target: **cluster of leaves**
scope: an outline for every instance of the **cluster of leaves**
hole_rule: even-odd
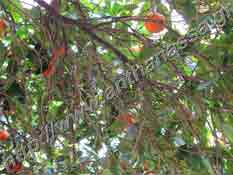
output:
[[[199,174],[228,175],[233,174],[233,133],[233,102],[232,69],[233,65],[231,48],[233,41],[233,18],[227,18],[225,26],[211,34],[191,44],[176,58],[170,59],[136,83],[129,86],[120,92],[117,96],[107,102],[103,92],[110,86],[114,86],[115,81],[122,76],[121,72],[126,72],[130,65],[145,63],[147,59],[156,54],[160,48],[175,42],[183,34],[173,26],[177,18],[172,17],[174,11],[183,16],[183,22],[187,25],[189,31],[210,14],[216,12],[219,7],[231,4],[232,0],[225,0],[220,3],[216,0],[207,0],[201,3],[194,0],[177,0],[167,1],[168,7],[163,1],[119,0],[54,0],[49,4],[42,0],[33,0],[38,3],[31,8],[25,8],[25,2],[18,0],[0,1],[0,18],[6,22],[7,26],[4,33],[0,35],[0,63],[1,127],[7,129],[11,135],[8,141],[0,143],[2,153],[14,154],[16,144],[26,144],[29,137],[37,138],[36,131],[48,122],[62,120],[69,114],[80,108],[83,103],[89,104],[91,99],[95,99],[100,102],[95,111],[84,113],[70,129],[59,134],[54,145],[42,144],[35,156],[22,162],[25,168],[31,170],[36,174],[102,174],[107,175],[116,174],[132,174],[169,175],[178,174],[192,175]],[[166,18],[166,30],[158,34],[152,34],[145,29],[145,16],[155,9]],[[141,46],[139,51],[132,50],[136,46]],[[4,165],[0,166],[5,174]]]

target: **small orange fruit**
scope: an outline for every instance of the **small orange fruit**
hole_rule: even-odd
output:
[[[9,138],[9,134],[6,130],[2,130],[1,132],[0,130],[0,141],[5,141]]]
[[[8,168],[7,166],[8,172],[13,173],[17,173],[23,170],[23,166],[22,163],[21,163],[17,161],[14,163],[9,164]]]
[[[65,47],[62,47],[58,48],[56,52],[57,52],[58,56],[62,56],[65,55]]]
[[[43,73],[44,77],[48,77],[53,74],[55,70],[54,65],[59,57],[64,56],[65,54],[65,47],[59,47],[61,48],[57,48],[53,51],[51,60],[50,61],[48,65],[48,67]]]
[[[0,36],[4,34],[3,33],[5,32],[7,26],[5,21],[1,19],[0,20]]]
[[[52,53],[52,57],[51,61],[54,62],[58,59],[57,58],[65,55],[65,47],[61,46],[63,47],[55,48]]]
[[[144,25],[147,30],[152,33],[158,33],[162,31],[165,27],[165,17],[162,15],[158,13],[150,13],[147,15],[147,19],[150,19],[146,21],[145,21]],[[148,21],[150,20],[154,20],[155,21]]]
[[[127,162],[123,160],[121,161],[120,162],[120,166],[123,170],[127,170]]]
[[[49,64],[47,69],[43,72],[44,77],[48,77],[52,74],[53,70],[54,70],[53,65]]]
[[[143,163],[143,165],[144,171],[148,171],[149,170],[149,166],[147,161],[145,160]]]
[[[117,120],[121,121],[125,123],[129,126],[134,124],[136,122],[134,118],[131,114],[127,113],[125,114],[119,115],[116,117],[116,121]]]

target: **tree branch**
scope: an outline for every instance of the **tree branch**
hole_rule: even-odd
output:
[[[101,44],[106,48],[111,50],[115,53],[122,62],[127,63],[129,62],[128,58],[116,48],[109,43],[103,39],[101,38],[93,32],[91,28],[92,26],[86,22],[85,21],[81,21],[81,22],[75,20],[61,15],[52,7],[43,0],[35,0],[40,6],[45,8],[48,12],[59,20],[65,23],[66,24],[75,25],[79,26],[79,28],[88,34],[91,38],[95,40]]]

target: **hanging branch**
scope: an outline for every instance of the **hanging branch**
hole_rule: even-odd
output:
[[[95,40],[108,49],[113,51],[118,57],[122,62],[127,63],[129,62],[128,58],[116,48],[108,42],[101,38],[93,32],[92,26],[88,23],[85,21],[80,22],[75,20],[61,15],[57,13],[58,12],[43,0],[35,0],[39,5],[43,7],[52,15],[59,20],[66,24],[75,25],[79,26],[79,28],[88,34],[91,38]]]

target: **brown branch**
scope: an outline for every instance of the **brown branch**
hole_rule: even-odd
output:
[[[159,82],[160,81],[154,80],[145,80],[145,83],[150,85],[151,86],[155,86],[161,90],[163,89],[164,90],[168,90],[166,91],[173,92],[175,90],[179,91],[178,90],[178,88],[172,85],[167,84]]]
[[[91,38],[95,40],[101,44],[106,48],[112,50],[118,57],[122,62],[127,63],[129,62],[128,58],[116,48],[108,42],[103,39],[97,35],[93,32],[92,27],[89,23],[87,23],[84,21],[80,21],[80,22],[75,20],[61,15],[57,13],[58,12],[43,0],[35,0],[39,5],[43,7],[52,15],[58,20],[59,20],[66,24],[71,25],[75,25],[79,26],[79,28],[88,34]]]
[[[79,15],[82,20],[86,19],[86,16],[81,7],[81,3],[80,0],[76,0],[76,4],[78,12]]]
[[[52,0],[51,5],[57,12],[59,12],[59,8],[60,4],[59,5],[59,0]]]
[[[215,70],[217,70],[217,67],[209,61],[209,60],[208,56],[205,55],[201,53],[197,50],[194,48],[193,47],[191,52],[193,56],[194,55],[196,57],[201,59],[205,62],[212,68]]]
[[[138,134],[136,138],[136,141],[133,147],[133,153],[132,151],[133,154],[138,152],[139,143],[140,143],[143,132],[145,120],[144,118],[139,127],[139,129]]]
[[[124,16],[120,17],[111,18],[113,19],[110,21],[100,23],[94,26],[95,28],[102,27],[102,26],[118,22],[122,22],[133,21],[149,21],[157,23],[161,23],[160,20],[150,19],[148,17],[136,16]]]

